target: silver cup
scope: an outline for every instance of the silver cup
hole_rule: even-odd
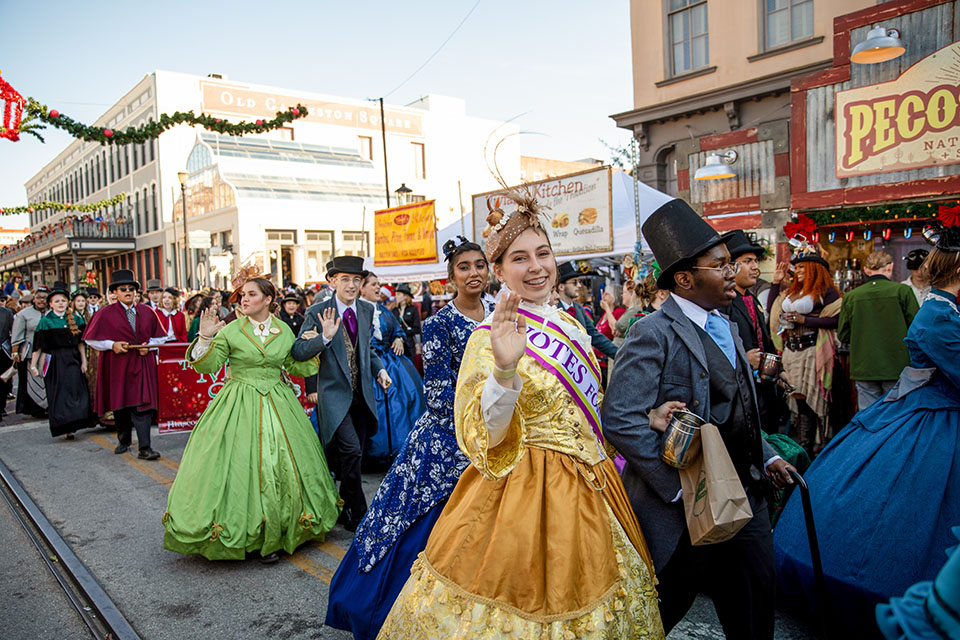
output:
[[[661,458],[666,464],[679,469],[685,468],[691,464],[699,454],[701,449],[701,439],[700,428],[706,422],[695,414],[682,410],[675,410],[673,414],[662,439],[661,450]]]
[[[759,375],[762,380],[773,382],[777,381],[782,370],[781,357],[773,353],[763,353],[761,359],[759,369]]]

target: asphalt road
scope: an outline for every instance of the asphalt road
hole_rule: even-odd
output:
[[[11,414],[0,425],[0,458],[12,471],[144,640],[177,640],[190,637],[213,637],[237,639],[348,639],[349,634],[323,626],[330,579],[353,536],[339,525],[329,532],[325,542],[305,545],[273,566],[254,561],[212,562],[196,556],[185,557],[163,549],[161,518],[188,434],[153,435],[153,446],[164,455],[159,462],[139,461],[133,453],[114,455],[115,435],[100,428],[80,433],[74,441],[51,438],[45,421],[23,422]],[[4,503],[0,505],[0,628],[6,640],[90,637]],[[710,640],[724,638],[709,600],[701,597],[685,620],[669,635],[670,639]],[[813,637],[802,623],[789,616],[778,614],[777,639],[796,640]],[[373,496],[383,474],[365,475],[364,484],[369,499]]]

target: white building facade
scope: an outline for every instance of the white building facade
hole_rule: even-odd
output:
[[[397,203],[395,192],[403,183],[412,192],[408,200],[435,199],[438,228],[469,216],[469,195],[498,187],[487,167],[495,142],[517,131],[512,125],[467,116],[464,100],[432,95],[406,106],[384,105],[385,136],[381,129],[380,103],[157,70],[143,79],[95,123],[118,131],[156,119],[162,113],[191,110],[231,121],[265,119],[301,103],[310,114],[266,135],[235,137],[181,124],[145,144],[116,146],[75,141],[25,184],[29,201],[95,202],[126,192],[127,201],[101,213],[103,221],[64,224],[69,215],[49,210],[30,213],[31,232],[44,238],[0,259],[0,271],[19,270],[32,274],[33,281],[79,280],[92,268],[102,277],[117,268],[132,268],[141,280],[158,277],[168,284],[226,287],[238,267],[256,264],[278,282],[308,283],[323,280],[325,263],[335,254],[372,255],[374,211]],[[521,162],[515,135],[501,143],[495,162],[508,183],[518,182]],[[184,223],[179,172],[186,172],[186,233],[193,237],[209,234],[211,248],[184,247]],[[384,136],[386,143],[388,186],[384,174]]]

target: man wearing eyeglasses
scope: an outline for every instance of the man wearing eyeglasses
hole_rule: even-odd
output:
[[[336,294],[331,299],[314,305],[307,309],[299,335],[291,350],[294,360],[303,361],[320,356],[319,375],[307,379],[306,383],[309,400],[317,404],[320,441],[327,449],[330,465],[340,481],[340,494],[345,503],[340,522],[347,530],[355,531],[367,510],[367,502],[362,488],[361,465],[363,450],[367,440],[377,432],[376,399],[373,387],[374,378],[385,391],[390,386],[391,380],[371,344],[373,309],[371,305],[357,303],[363,278],[368,274],[363,268],[363,259],[355,256],[338,256],[326,265],[327,277]]]
[[[151,448],[151,426],[154,413],[158,408],[158,360],[149,347],[165,343],[166,335],[155,314],[148,305],[134,303],[135,294],[141,289],[131,270],[117,270],[112,273],[108,291],[116,295],[117,303],[106,306],[93,315],[83,335],[84,342],[101,353],[98,362],[97,384],[94,401],[97,414],[101,416],[112,410],[115,417],[119,442],[113,453],[124,454],[131,445],[132,430],[136,429],[140,459],[156,461],[161,455]]]
[[[767,505],[770,481],[779,487],[790,483],[789,466],[763,441],[751,366],[737,332],[718,310],[727,308],[736,297],[735,280],[741,264],[730,261],[730,253],[718,233],[681,199],[668,201],[648,217],[641,230],[662,269],[657,285],[672,292],[658,311],[639,320],[630,328],[604,399],[602,418],[603,433],[626,460],[622,479],[649,546],[659,582],[660,612],[666,633],[686,615],[699,591],[711,596],[727,638],[773,639],[775,582],[773,548]],[[656,407],[670,401],[681,402],[685,409],[716,425],[751,506],[753,517],[729,540],[706,546],[692,546],[688,532],[678,470],[664,463],[660,456],[662,433],[652,430],[648,414]]]

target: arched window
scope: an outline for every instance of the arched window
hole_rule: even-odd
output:
[[[148,191],[146,187],[144,187],[142,193],[143,220],[144,218],[142,233],[153,231],[156,229],[150,227],[150,213],[148,207]]]

